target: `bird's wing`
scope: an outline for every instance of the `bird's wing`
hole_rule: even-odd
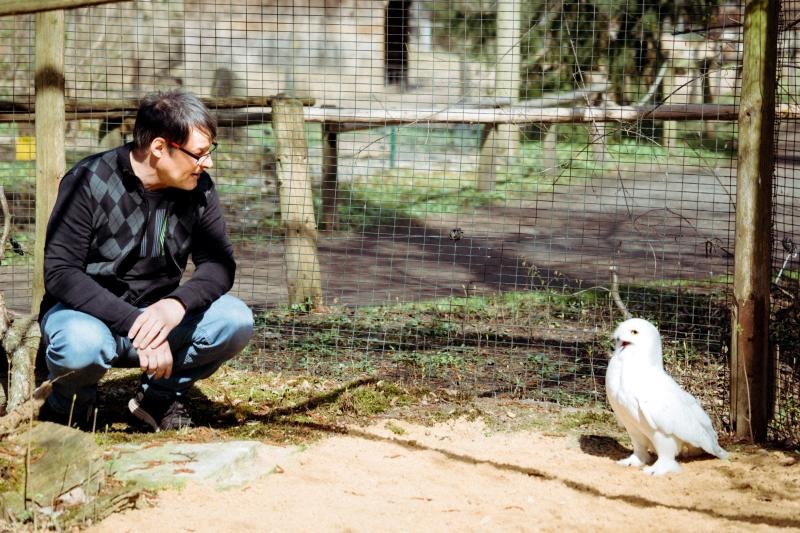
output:
[[[698,401],[692,395],[685,391],[667,374],[660,369],[654,368],[644,376],[637,391],[639,407],[645,419],[650,426],[666,434],[671,435],[690,445],[702,449],[711,454],[719,456],[721,449],[718,444],[716,434],[710,419]]]

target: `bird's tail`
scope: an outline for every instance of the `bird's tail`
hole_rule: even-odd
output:
[[[716,443],[714,443],[713,445],[705,449],[706,452],[718,458],[726,461],[729,457],[729,453]]]

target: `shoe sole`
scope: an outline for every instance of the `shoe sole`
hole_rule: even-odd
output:
[[[155,432],[159,432],[160,430],[159,424],[156,421],[146,410],[144,410],[136,399],[137,398],[131,398],[128,404],[128,407],[131,413],[137,418],[149,425]]]

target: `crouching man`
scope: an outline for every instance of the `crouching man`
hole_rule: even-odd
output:
[[[214,117],[196,96],[180,90],[150,94],[141,103],[136,118],[132,143],[83,159],[63,177],[47,230],[44,265],[45,294],[39,313],[49,378],[56,381],[39,418],[91,429],[97,400],[97,383],[111,366],[139,366],[142,371],[139,387],[128,405],[132,414],[156,430],[178,429],[192,425],[185,394],[195,381],[208,377],[247,345],[253,332],[253,313],[241,300],[226,294],[233,285],[236,264],[214,184],[206,170],[212,168],[217,127]],[[180,284],[190,256],[195,268],[189,279]]]

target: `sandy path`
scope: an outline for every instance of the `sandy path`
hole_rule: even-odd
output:
[[[729,463],[713,459],[686,462],[680,475],[655,479],[635,470],[614,464],[620,450],[597,445],[603,438],[543,434],[529,431],[507,433],[491,432],[481,422],[455,421],[427,428],[393,420],[320,441],[279,466],[281,471],[236,490],[218,491],[200,484],[161,493],[152,507],[113,515],[92,530],[97,532],[158,531],[472,531],[629,530],[648,528],[664,531],[764,531],[782,527],[800,531],[800,463],[796,455],[758,450],[735,450]]]

